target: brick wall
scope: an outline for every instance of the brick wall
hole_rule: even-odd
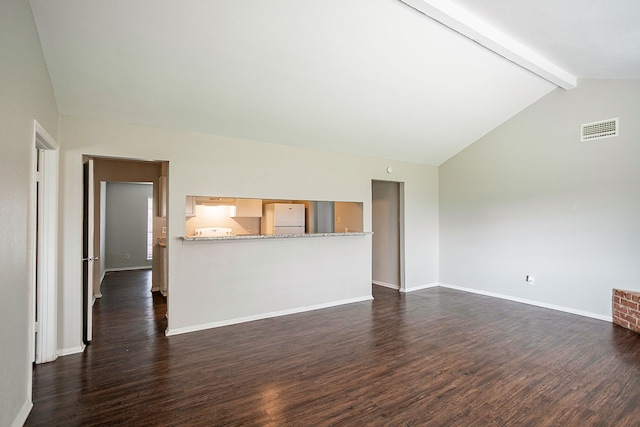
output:
[[[612,304],[613,322],[619,325],[634,331],[640,333],[640,292],[635,292],[616,289],[613,289],[613,299]]]

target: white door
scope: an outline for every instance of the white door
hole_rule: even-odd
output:
[[[88,345],[92,339],[92,315],[94,280],[94,263],[97,259],[94,254],[94,183],[93,160],[89,159],[84,165],[84,209],[83,232],[83,257],[82,261],[83,267],[83,342]]]
[[[57,358],[57,235],[58,158],[57,142],[34,120],[35,136],[34,158],[35,162],[35,184],[32,202],[34,210],[30,221],[31,235],[35,237],[33,243],[34,252],[30,255],[33,268],[32,279],[34,294],[33,306],[36,338],[33,355],[33,360],[38,364],[52,361]]]

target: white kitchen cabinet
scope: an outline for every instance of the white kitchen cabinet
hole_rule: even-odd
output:
[[[250,217],[257,218],[262,217],[262,199],[247,199],[237,198],[235,205],[231,207],[230,212],[230,217]]]
[[[195,206],[196,198],[193,196],[186,196],[186,216],[187,218],[196,216],[195,215]]]

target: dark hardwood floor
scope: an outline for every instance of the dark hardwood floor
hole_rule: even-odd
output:
[[[95,304],[94,341],[83,354],[66,356],[34,369],[34,407],[26,425],[66,426],[113,425],[132,426],[603,426],[640,426],[640,336],[610,323],[442,288],[427,289],[406,295],[385,288],[373,287],[376,300],[164,338],[166,305],[161,296],[149,293],[149,271],[110,273],[103,284],[103,298]]]

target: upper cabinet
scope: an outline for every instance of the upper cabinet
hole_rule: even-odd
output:
[[[251,217],[255,218],[262,217],[262,199],[247,199],[237,198],[234,206],[230,206],[230,217]]]
[[[195,206],[196,198],[193,196],[186,196],[186,216],[187,218],[194,217],[195,215]]]

